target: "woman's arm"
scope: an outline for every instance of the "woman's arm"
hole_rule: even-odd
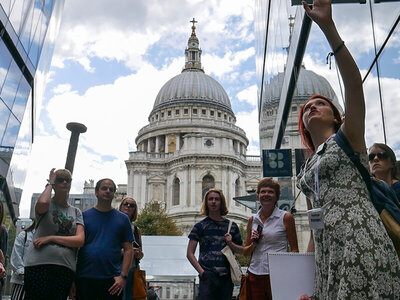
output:
[[[307,249],[307,252],[313,252],[315,251],[315,247],[313,235],[313,231],[310,228],[310,237]],[[312,209],[312,205],[310,199],[308,198],[306,198],[307,204],[307,209],[310,210]]]
[[[203,275],[204,271],[204,270],[198,262],[197,258],[195,257],[195,253],[198,243],[196,240],[190,239],[188,244],[187,251],[187,258],[189,261],[199,274],[200,278]]]
[[[138,248],[133,247],[133,253],[134,257],[140,260],[141,259],[144,257],[144,254],[142,250],[142,247],[138,247]],[[141,232],[139,228],[137,227],[135,225],[135,229],[136,227],[138,231],[139,240],[139,244],[142,245]]]
[[[298,247],[298,243],[296,231],[295,226],[295,222],[292,214],[291,214],[287,212],[285,215],[283,220],[285,228],[286,228],[287,237],[289,244],[291,252],[299,252]]]
[[[46,186],[44,190],[41,195],[40,195],[36,204],[35,207],[36,212],[40,215],[44,214],[48,211],[50,204],[51,200],[52,184],[54,184],[56,178],[55,169],[54,167],[50,172],[48,181],[50,184]]]
[[[313,21],[317,23],[323,32],[335,54],[335,60],[342,78],[345,90],[345,120],[342,128],[343,132],[349,141],[354,151],[359,152],[365,151],[366,147],[364,138],[365,108],[365,104],[363,92],[361,75],[357,66],[352,56],[346,46],[342,44],[342,40],[332,19],[331,0],[313,0],[312,10],[303,0],[303,6],[307,14]]]
[[[29,234],[23,230],[20,234],[18,234],[14,242],[14,244],[10,260],[12,269],[15,273],[19,275],[23,275],[24,273],[24,263],[23,258],[25,249],[25,245],[24,243],[25,239],[25,235]]]
[[[233,252],[242,254],[243,252],[244,247],[240,245],[235,244],[232,240],[232,235],[230,233],[226,233],[224,237],[227,244],[231,249]]]
[[[246,238],[245,245],[243,251],[243,255],[248,257],[249,256],[252,254],[257,245],[252,239],[252,235],[256,233],[258,237],[258,232],[256,232],[256,231],[252,233],[252,227],[253,217],[250,217],[248,221],[246,234]]]
[[[67,247],[76,248],[82,247],[84,245],[85,235],[84,230],[84,226],[80,224],[77,224],[75,236],[60,236],[56,235],[46,236],[38,238],[33,241],[33,244],[35,248],[40,248],[40,247],[49,243],[54,243],[62,245]]]

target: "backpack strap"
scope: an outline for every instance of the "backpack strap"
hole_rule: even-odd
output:
[[[341,127],[336,134],[334,138],[339,147],[341,148],[353,163],[358,170],[362,177],[366,185],[371,197],[372,197],[373,193],[372,192],[372,186],[371,179],[370,175],[368,171],[362,164],[358,155],[356,155],[349,142],[346,137],[342,131]]]
[[[230,233],[231,228],[232,224],[232,220],[229,220],[229,223],[227,233]]]

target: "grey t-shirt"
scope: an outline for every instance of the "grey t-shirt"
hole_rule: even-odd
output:
[[[72,206],[61,206],[51,201],[49,209],[45,214],[40,215],[35,212],[37,224],[33,239],[45,236],[53,235],[66,236],[72,236],[76,234],[76,230],[77,224],[84,225],[81,211],[77,208]],[[76,268],[76,258],[77,248],[71,248],[59,244],[51,243],[45,245],[39,248],[35,248],[32,242],[28,249],[28,255],[25,266],[31,266],[47,264],[58,265],[64,266],[75,272]]]

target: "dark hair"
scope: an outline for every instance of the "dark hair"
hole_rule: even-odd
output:
[[[24,229],[25,232],[29,232],[33,230],[34,229],[35,229],[36,224],[35,219],[32,219],[32,222],[30,226]]]
[[[391,170],[391,175],[393,179],[400,180],[400,176],[398,172],[398,170],[396,156],[393,150],[387,145],[383,143],[374,143],[369,149],[369,153],[373,147],[382,149],[383,150],[388,154],[391,162],[392,162],[393,166]]]
[[[343,122],[341,114],[337,108],[330,99],[327,98],[323,96],[316,94],[312,96],[302,105],[302,106],[299,112],[299,117],[298,122],[299,130],[301,137],[303,145],[306,147],[309,152],[313,153],[315,152],[315,148],[312,141],[311,136],[307,129],[305,127],[303,121],[304,108],[309,101],[313,99],[320,98],[326,101],[330,106],[333,112],[335,119],[339,122],[335,124],[335,132],[337,132],[342,124]]]
[[[224,216],[228,214],[228,208],[227,210],[226,200],[224,195],[222,191],[218,189],[213,188],[209,190],[208,190],[204,196],[201,210],[201,214],[204,215],[209,215],[209,210],[207,204],[207,199],[209,194],[213,192],[219,194],[219,195],[221,199],[221,203],[220,210],[221,216]]]
[[[271,178],[262,178],[258,183],[256,193],[259,194],[262,187],[268,187],[274,189],[275,193],[277,197],[277,200],[279,200],[281,193],[281,187],[279,183]]]
[[[135,205],[135,207],[134,214],[130,217],[130,221],[132,222],[136,221],[138,213],[138,209],[137,205],[136,200],[131,197],[124,197],[121,202],[119,206],[119,210],[121,211],[122,206],[124,202],[126,199],[130,199],[134,201]]]
[[[95,191],[98,192],[102,183],[105,181],[111,181],[114,187],[114,193],[117,189],[116,185],[112,179],[106,178],[102,178],[104,179],[100,179],[96,184],[95,187]]]

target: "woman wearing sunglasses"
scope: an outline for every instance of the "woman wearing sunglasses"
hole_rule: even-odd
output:
[[[141,258],[142,259],[144,255],[142,250],[142,246],[141,233],[139,228],[133,224],[136,221],[138,212],[136,202],[133,198],[129,197],[124,197],[119,207],[119,210],[124,213],[128,216],[131,222],[135,240],[133,243],[133,248],[134,254],[128,276],[127,281],[124,288],[123,296],[123,300],[128,300],[132,299],[132,289],[134,269],[140,269],[139,263]]]
[[[39,197],[35,207],[35,212],[36,226],[33,241],[28,249],[28,254],[25,266],[25,275],[24,280],[26,296],[26,300],[35,299],[67,299],[69,291],[71,287],[76,269],[76,257],[77,249],[84,245],[84,225],[81,211],[68,203],[68,199],[72,178],[70,171],[63,169],[56,170],[53,168],[50,172],[48,182],[43,192]],[[54,189],[54,195],[51,194]]]
[[[369,165],[371,173],[377,178],[385,181],[395,192],[398,199],[400,199],[400,174],[398,174],[398,170],[396,164],[396,158],[395,154],[391,148],[385,144],[381,143],[374,143],[369,149]]]

